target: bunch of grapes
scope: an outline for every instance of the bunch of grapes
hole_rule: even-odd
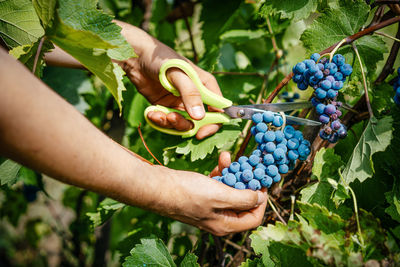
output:
[[[351,65],[345,63],[345,59],[341,54],[337,54],[332,58],[332,62],[328,62],[327,58],[322,58],[318,53],[314,53],[310,58],[295,65],[293,68],[294,75],[293,80],[297,85],[300,90],[306,90],[310,86],[315,90],[314,95],[311,101],[319,116],[319,121],[325,125],[319,132],[320,137],[332,143],[337,142],[339,138],[343,138],[347,136],[347,128],[341,123],[339,119],[342,113],[339,109],[343,103],[336,101],[338,92],[342,87],[348,76],[352,73],[352,69]]]
[[[395,80],[394,85],[393,83],[393,87],[395,91],[394,101],[396,104],[396,105],[400,106],[400,66],[397,70],[398,76]]]
[[[237,162],[232,162],[228,168],[223,169],[222,176],[215,176],[213,179],[220,181],[229,186],[239,189],[247,189],[258,190],[264,187],[270,187],[273,183],[281,181],[281,174],[286,174],[288,171],[293,169],[297,160],[306,160],[311,151],[310,146],[310,142],[304,139],[302,133],[289,125],[282,129],[283,123],[283,119],[279,114],[268,111],[261,113],[256,113],[251,117],[255,125],[251,128],[251,132],[255,139],[258,145],[249,157],[243,156],[239,158]]]

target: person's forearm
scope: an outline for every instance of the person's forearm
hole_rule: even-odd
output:
[[[21,64],[6,54],[5,50],[0,50],[0,148],[1,154],[64,182],[89,189],[120,200],[129,204],[143,206],[152,201],[141,189],[153,187],[155,168],[133,156],[102,133],[75,109],[36,78]]]

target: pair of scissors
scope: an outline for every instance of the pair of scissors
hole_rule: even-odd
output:
[[[164,88],[176,96],[180,96],[179,91],[171,84],[166,75],[168,68],[179,68],[191,79],[199,91],[202,99],[203,103],[218,108],[223,109],[225,113],[215,112],[206,112],[204,118],[200,120],[193,120],[187,112],[166,107],[159,105],[150,106],[145,109],[144,114],[146,121],[156,130],[172,135],[178,135],[185,138],[194,136],[201,127],[208,124],[227,123],[233,118],[247,119],[251,120],[253,113],[263,113],[264,111],[281,112],[312,107],[312,103],[307,101],[301,102],[277,103],[246,105],[233,105],[232,101],[214,93],[204,86],[196,72],[188,62],[178,59],[172,59],[167,61],[161,66],[159,76],[160,82]],[[157,125],[147,118],[147,114],[152,111],[160,111],[166,114],[172,112],[176,112],[180,114],[186,119],[193,123],[193,128],[186,131],[179,131],[174,129],[164,128]],[[291,124],[315,126],[320,126],[321,122],[286,115],[286,123]]]

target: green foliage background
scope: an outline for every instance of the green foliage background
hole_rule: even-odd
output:
[[[348,137],[335,145],[317,150],[310,172],[303,171],[288,175],[283,182],[269,191],[286,223],[279,222],[269,206],[266,211],[265,222],[256,231],[240,233],[221,239],[187,225],[135,207],[131,207],[88,191],[56,183],[43,175],[7,159],[0,159],[0,265],[13,266],[52,266],[52,256],[45,244],[56,247],[55,263],[67,266],[140,266],[144,264],[158,266],[223,266],[227,264],[234,266],[362,266],[368,263],[395,266],[400,260],[400,168],[398,163],[400,144],[399,108],[394,105],[392,98],[394,93],[389,83],[396,75],[392,72],[383,83],[373,83],[381,72],[394,41],[375,34],[364,36],[354,42],[358,48],[367,78],[368,91],[375,116],[352,122]],[[219,151],[226,149],[236,154],[246,132],[246,122],[234,121],[209,138],[201,141],[170,136],[157,132],[144,123],[143,111],[150,104],[136,90],[113,59],[124,60],[136,54],[120,34],[120,28],[112,22],[113,17],[142,28],[203,68],[214,73],[224,95],[236,104],[256,103],[266,98],[297,62],[336,43],[368,26],[379,6],[365,1],[340,0],[263,1],[161,0],[148,1],[108,0],[52,0],[0,0],[0,38],[11,54],[32,70],[39,43],[43,44],[35,74],[73,105],[97,127],[129,149],[154,162],[139,138],[138,126],[142,125],[143,136],[154,155],[170,168],[190,170],[206,174],[216,165]],[[339,98],[351,107],[363,98],[361,65],[350,45],[338,50],[355,69]],[[80,61],[88,71],[46,66],[42,55],[57,45]],[[300,92],[291,81],[282,91],[300,93],[300,99],[309,99],[312,90]],[[394,37],[399,27],[399,23],[380,30]],[[253,150],[255,144],[251,140],[245,153]],[[290,195],[296,196],[297,202],[290,202]],[[400,67],[398,56],[393,67]],[[276,102],[284,100],[278,96]]]

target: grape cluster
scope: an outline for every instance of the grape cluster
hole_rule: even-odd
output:
[[[311,152],[310,147],[310,142],[304,139],[302,133],[289,125],[280,130],[283,125],[283,119],[279,114],[268,111],[263,113],[256,113],[251,117],[255,125],[251,128],[251,132],[255,139],[258,145],[249,157],[243,156],[239,158],[237,162],[232,162],[228,168],[223,169],[222,176],[215,176],[213,179],[220,181],[229,186],[239,189],[247,189],[258,190],[264,187],[270,187],[273,183],[281,181],[281,174],[285,174],[294,168],[297,159],[301,160],[305,160]]]
[[[352,69],[351,65],[345,63],[345,59],[343,55],[337,54],[332,58],[332,62],[329,62],[327,58],[322,58],[318,53],[314,53],[311,57],[295,65],[293,68],[294,75],[293,80],[297,85],[300,90],[306,90],[310,86],[315,90],[314,95],[311,101],[319,116],[319,120],[324,126],[319,132],[320,137],[332,143],[337,142],[339,138],[343,138],[347,136],[347,128],[341,123],[339,119],[342,113],[339,109],[343,103],[336,101],[338,92],[342,87],[348,76],[352,73]]]
[[[395,80],[394,85],[393,83],[393,87],[395,91],[394,101],[396,104],[396,105],[400,106],[400,66],[397,70],[398,76]]]

